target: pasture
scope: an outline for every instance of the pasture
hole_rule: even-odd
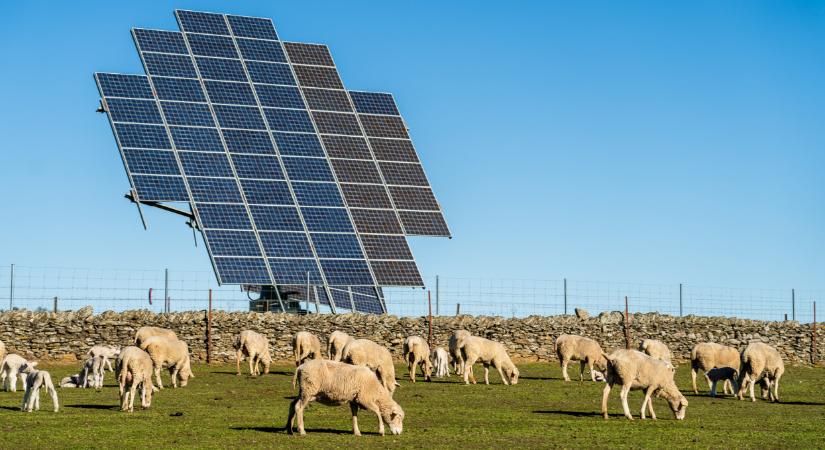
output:
[[[168,388],[155,395],[151,409],[125,413],[119,411],[117,388],[113,375],[107,371],[105,388],[99,392],[89,389],[58,389],[61,403],[60,413],[50,412],[51,403],[43,394],[40,412],[28,414],[19,411],[22,393],[0,392],[0,448],[159,447],[182,448],[273,448],[299,444],[313,449],[354,445],[377,448],[397,447],[410,448],[537,448],[560,447],[570,448],[677,447],[714,448],[820,448],[825,440],[825,368],[788,367],[781,386],[782,403],[737,401],[727,396],[711,400],[704,385],[698,397],[689,391],[689,368],[681,363],[676,380],[689,402],[686,421],[676,421],[663,399],[654,402],[659,421],[637,419],[643,395],[636,390],[630,395],[630,405],[636,419],[631,422],[622,417],[618,389],[612,391],[609,406],[611,418],[605,422],[599,413],[603,383],[562,382],[558,364],[532,363],[519,365],[522,375],[517,386],[503,386],[496,373],[491,373],[491,385],[463,386],[456,377],[412,384],[408,379],[406,367],[398,366],[398,376],[401,386],[394,396],[406,412],[403,435],[378,437],[376,416],[364,411],[359,412],[360,438],[352,437],[349,407],[327,407],[314,402],[305,413],[307,436],[289,436],[283,431],[290,401],[294,395],[291,384],[294,365],[273,365],[271,374],[257,378],[235,375],[235,365],[194,366],[196,376],[186,388],[174,390]],[[76,366],[45,366],[56,380],[78,371]],[[476,366],[476,374],[483,373],[481,366]]]

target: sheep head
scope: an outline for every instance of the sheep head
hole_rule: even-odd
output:
[[[392,435],[400,435],[403,430],[403,422],[405,414],[403,410],[398,403],[391,401],[390,407],[382,408],[381,411],[382,418],[389,427]]]

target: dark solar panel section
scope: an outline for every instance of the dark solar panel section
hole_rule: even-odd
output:
[[[284,42],[284,46],[290,59],[293,64],[299,64],[323,66],[327,66],[334,67],[334,63],[328,48],[326,45],[288,42]]]
[[[373,261],[372,266],[378,283],[383,286],[423,286],[423,282],[414,261]]]
[[[402,223],[404,224],[405,230],[408,235],[431,236],[441,236],[448,237],[451,235],[443,216],[442,212],[403,211],[399,211],[399,215]]]
[[[349,91],[357,113],[391,115],[400,116],[394,100],[391,94],[383,93],[376,93],[353,91]]]

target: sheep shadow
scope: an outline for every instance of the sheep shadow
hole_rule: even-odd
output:
[[[821,402],[817,402],[795,401],[785,401],[781,400],[776,404],[783,405],[790,405],[813,406],[825,406],[825,403]]]
[[[261,427],[230,427],[231,430],[238,431],[254,431],[266,433],[281,433],[286,434],[286,427],[278,427],[265,426]],[[352,430],[347,430],[323,428],[306,428],[305,430],[308,434],[319,433],[343,435],[352,434]],[[378,435],[378,432],[367,432],[361,431],[362,435]],[[296,427],[295,432],[295,436],[298,436]]]
[[[120,410],[120,406],[114,405],[86,404],[78,404],[74,405],[64,405],[64,407],[71,408],[87,409],[102,410]]]
[[[541,414],[547,414],[566,415],[576,417],[600,417],[603,415],[599,412],[589,411],[574,411],[552,410],[536,410],[532,413]]]
[[[22,409],[18,406],[19,407],[7,406],[0,406],[0,409],[3,409],[11,411],[19,411]]]

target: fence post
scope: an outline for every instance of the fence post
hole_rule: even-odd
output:
[[[208,302],[207,325],[206,335],[207,340],[206,345],[207,349],[206,360],[207,364],[210,364],[212,359],[211,357],[212,353],[212,290],[210,287],[208,294]]]
[[[813,313],[812,332],[812,336],[811,340],[812,344],[811,353],[811,363],[816,364],[818,360],[817,342],[816,342],[818,327],[816,319],[816,303],[814,300],[813,305]]]
[[[58,298],[56,295],[53,300],[53,312],[56,313],[58,312]]]
[[[317,288],[317,286],[313,286],[314,302],[315,304],[316,314],[320,314],[320,309],[319,296]],[[328,290],[327,292],[332,292]]]
[[[428,289],[428,308],[429,312],[428,319],[428,345],[432,348],[433,345],[432,340],[433,335],[432,322],[433,318],[432,313],[432,304],[431,293]]]
[[[13,310],[14,298],[14,264],[11,264],[10,269],[10,283],[9,306],[9,311]]]
[[[352,288],[352,286],[348,286],[348,295],[351,307],[351,312],[355,313],[356,311],[357,313],[356,308],[354,302],[354,298]]]
[[[459,316],[460,314],[460,303],[457,303],[456,306],[456,316]]]
[[[565,277],[563,280],[564,301],[564,315],[568,315],[568,305],[567,284],[567,280]]]
[[[681,282],[679,285],[679,314],[681,318],[683,315],[683,285]]]
[[[630,320],[628,302],[628,298],[629,297],[625,296],[625,303],[624,326],[624,330],[626,345],[626,349],[631,349]]]
[[[438,275],[436,275],[436,316],[440,315],[440,280]]]
[[[165,270],[164,297],[164,312],[167,313],[169,312],[169,295],[168,291],[169,287],[169,272],[167,267]]]
[[[792,289],[792,320],[796,320],[795,317],[795,289]]]

